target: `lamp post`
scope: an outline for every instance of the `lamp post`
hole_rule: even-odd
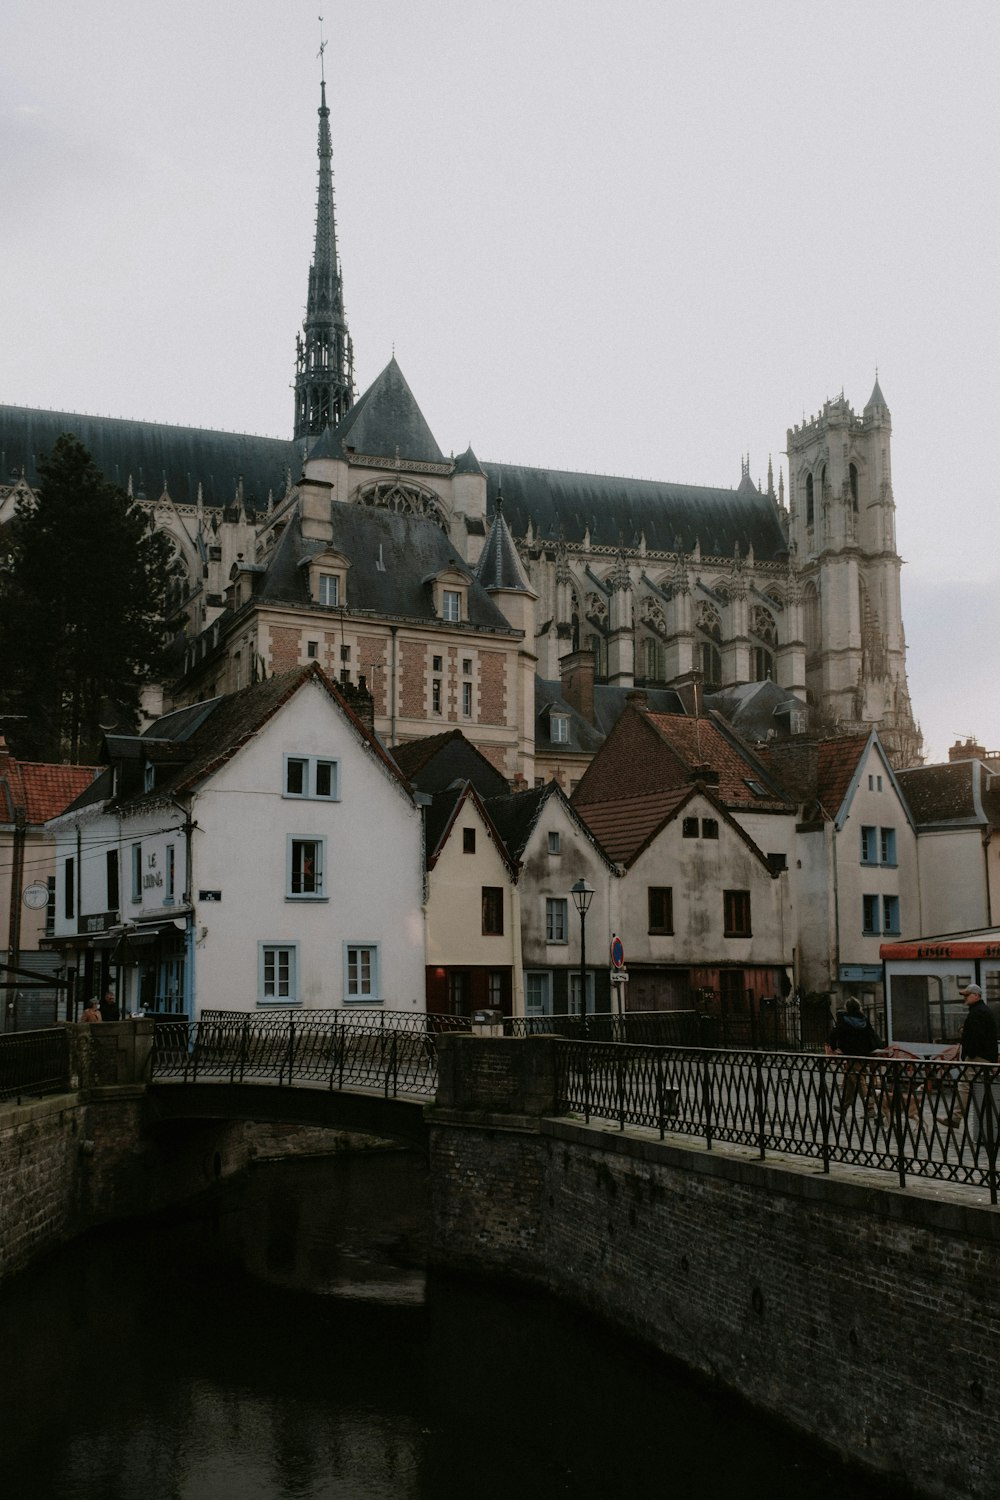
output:
[[[586,984],[585,929],[586,917],[595,891],[582,877],[571,887],[571,894],[580,916],[581,933],[580,982],[581,1032],[584,1038],[587,1034]]]

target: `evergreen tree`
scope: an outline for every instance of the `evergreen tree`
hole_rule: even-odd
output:
[[[46,760],[91,761],[99,748],[103,725],[113,724],[127,731],[137,727],[140,685],[162,673],[168,636],[167,616],[174,568],[170,541],[155,529],[150,515],[102,475],[85,448],[72,434],[64,434],[40,465],[37,494],[20,502],[5,539],[9,553],[0,572],[0,714],[19,755]]]

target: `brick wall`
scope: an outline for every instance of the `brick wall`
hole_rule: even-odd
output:
[[[427,716],[427,689],[426,684],[427,652],[423,642],[402,640],[399,643],[398,679],[399,701],[399,712],[402,717],[423,718]]]
[[[479,722],[505,726],[507,722],[507,706],[506,675],[507,655],[502,652],[480,650],[479,655]]]
[[[303,633],[298,627],[289,627],[272,625],[270,629],[270,655],[269,670],[271,674],[277,675],[295,668],[300,664],[301,644]]]
[[[476,1041],[474,1047],[508,1047],[489,1068],[478,1058],[449,1064],[448,1089],[431,1114],[432,1253],[439,1264],[482,1273],[518,1276],[572,1300],[834,1448],[850,1461],[900,1478],[922,1496],[983,1497],[995,1494],[997,1466],[992,1419],[1000,1398],[1000,1212],[938,1187],[932,1195],[817,1173],[815,1164],[785,1167],[516,1112],[503,1103],[517,1097],[516,1084],[496,1078],[517,1064],[511,1045]],[[530,1063],[536,1096],[545,1068]],[[542,1040],[512,1043],[529,1054]]]

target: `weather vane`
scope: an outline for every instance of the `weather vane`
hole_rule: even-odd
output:
[[[323,18],[321,14],[318,18],[320,25],[320,46],[318,54],[321,64],[321,81],[325,83],[325,73],[324,54],[327,43],[323,36]]]

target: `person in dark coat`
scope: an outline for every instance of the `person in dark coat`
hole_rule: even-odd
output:
[[[959,992],[966,1005],[966,1015],[960,1034],[960,1057],[963,1062],[998,1064],[998,1033],[996,1021],[985,1001],[979,984],[961,986]],[[977,1141],[981,1139],[986,1090],[986,1079],[965,1077],[958,1082],[957,1111],[953,1114],[952,1123],[960,1125],[964,1117],[968,1116],[968,1129]],[[997,1130],[996,1109],[994,1109],[994,1135]],[[972,1103],[971,1113],[969,1109],[970,1098]],[[997,1097],[993,1090],[993,1100]]]
[[[847,1000],[844,1011],[838,1013],[828,1040],[828,1046],[832,1053],[855,1059],[868,1059],[882,1046],[881,1040],[862,1011],[861,1003],[854,996]],[[842,1089],[841,1106],[842,1111],[849,1109],[859,1094],[865,1103],[867,1112],[875,1114],[876,1106],[872,1091],[870,1067],[862,1061],[852,1062],[845,1065]]]
[[[112,987],[109,985],[100,1004],[101,1018],[103,1022],[114,1022],[120,1019],[119,1007],[116,1001]]]

